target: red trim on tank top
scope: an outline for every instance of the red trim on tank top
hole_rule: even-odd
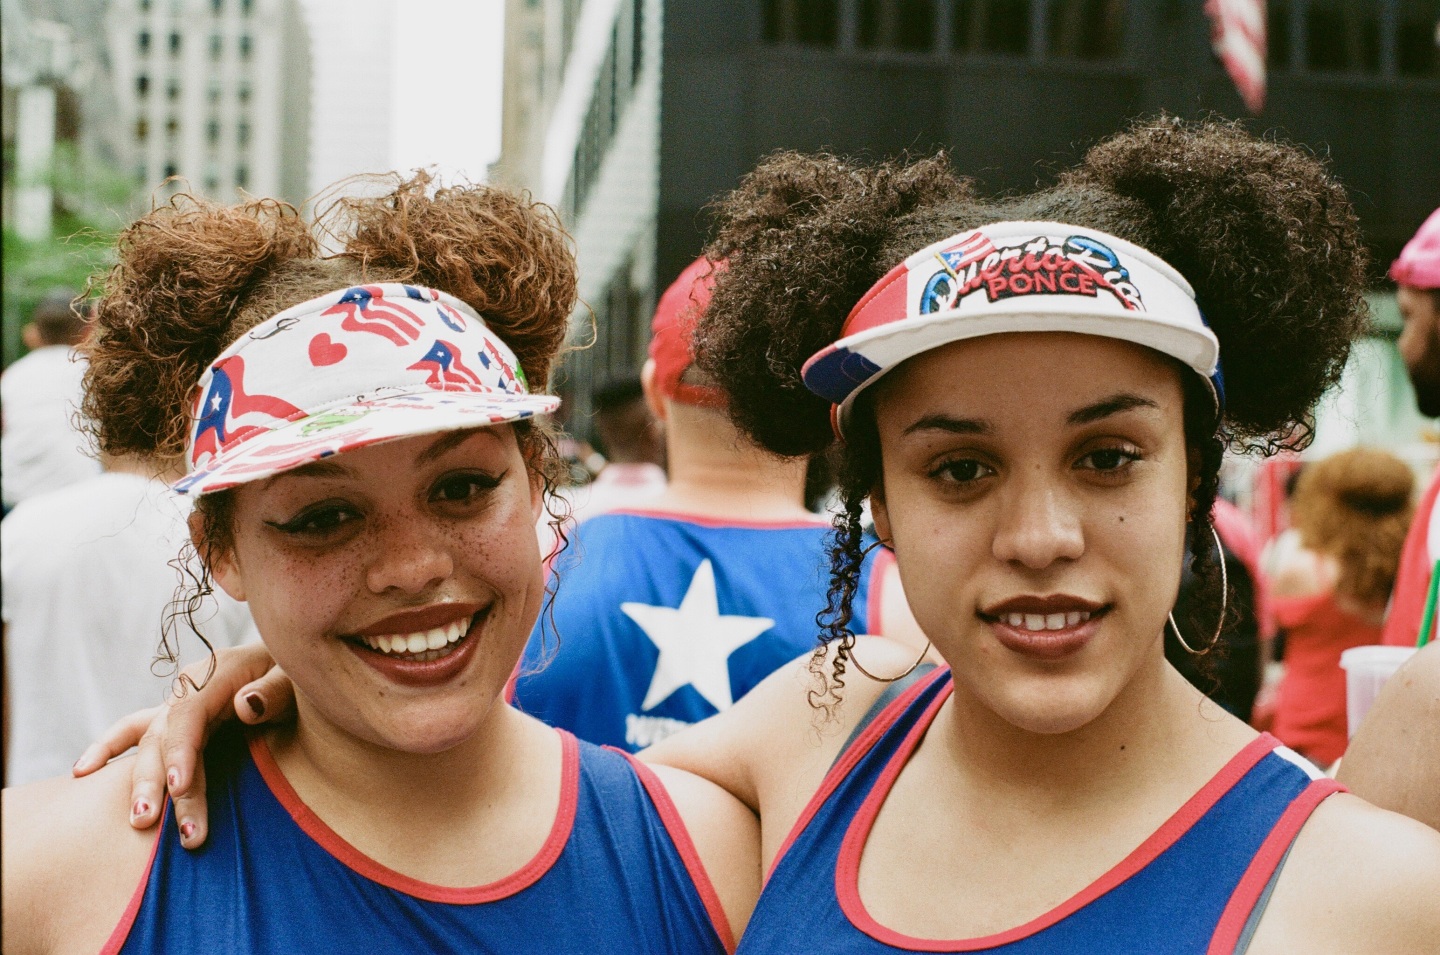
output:
[[[883,634],[883,606],[886,575],[891,565],[896,563],[895,554],[882,545],[878,550],[871,570],[870,585],[867,594],[867,634]]]
[[[761,519],[747,520],[700,515],[682,511],[672,511],[636,507],[632,508],[619,508],[604,513],[609,516],[633,516],[674,521],[712,528],[762,529],[767,530],[806,529],[831,526],[829,521],[817,515],[813,520],[781,519],[769,520]]]
[[[1251,861],[1223,911],[1206,955],[1232,955],[1257,902],[1302,827],[1322,801],[1335,793],[1348,791],[1343,785],[1325,777],[1314,781],[1287,807]]]
[[[717,891],[705,869],[686,826],[663,783],[651,768],[631,754],[611,746],[603,747],[620,754],[631,764],[657,811],[659,816],[686,868],[707,912],[712,925],[727,952],[732,953],[736,950],[736,943]]]
[[[168,797],[155,831],[155,838],[148,861],[138,885],[118,923],[100,951],[100,955],[117,955],[123,948],[133,927],[144,899],[150,877],[158,852],[166,823],[170,816],[170,803]]]
[[[260,734],[253,735],[249,741],[251,755],[261,775],[271,792],[299,827],[325,851],[356,873],[377,883],[422,900],[450,904],[472,904],[496,901],[517,894],[532,885],[550,869],[563,851],[571,832],[578,804],[579,752],[575,737],[562,730],[555,730],[562,742],[562,773],[558,810],[546,841],[530,861],[510,875],[488,884],[471,887],[451,887],[436,885],[412,878],[389,868],[365,855],[336,833],[307,807],[285,778]]]
[[[926,687],[949,673],[948,667],[938,667],[934,673],[919,680],[894,700],[874,718],[861,734],[840,756],[824,777],[819,787],[804,808],[777,852],[765,876],[767,882],[792,845],[840,783],[881,736],[889,729],[902,713]],[[929,708],[927,713],[936,708],[951,691],[948,687]]]
[[[841,844],[834,880],[840,907],[853,926],[880,942],[914,951],[957,952],[982,950],[1018,941],[1048,928],[1107,893],[1147,866],[1178,840],[1266,755],[1281,744],[1275,738],[1263,733],[1240,750],[1212,778],[1133,851],[1103,875],[1049,911],[1017,927],[983,937],[953,940],[921,939],[884,927],[870,915],[859,895],[858,880],[862,851],[886,796],[931,724],[939,706],[930,706],[916,723],[873,785],[849,826]]]

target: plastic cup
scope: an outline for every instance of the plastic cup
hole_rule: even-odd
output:
[[[1417,647],[1375,645],[1348,648],[1341,655],[1340,664],[1346,673],[1348,735],[1352,737],[1373,704],[1385,682],[1417,651]]]

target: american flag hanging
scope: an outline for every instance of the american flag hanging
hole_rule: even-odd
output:
[[[1265,0],[1206,0],[1205,9],[1212,21],[1212,44],[1249,110],[1257,115],[1261,110],[1265,99],[1267,33]]]

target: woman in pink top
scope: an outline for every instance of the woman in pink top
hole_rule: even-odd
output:
[[[1292,518],[1305,548],[1277,574],[1273,604],[1278,624],[1286,630],[1285,676],[1280,688],[1273,731],[1282,741],[1324,767],[1342,756],[1347,740],[1344,674],[1339,665],[1340,653],[1351,647],[1379,643],[1386,602],[1394,583],[1400,552],[1411,515],[1413,477],[1404,462],[1383,451],[1359,447],[1322,460],[1303,471],[1292,504]]]

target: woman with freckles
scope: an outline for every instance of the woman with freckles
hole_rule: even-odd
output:
[[[1165,662],[1162,636],[1169,627],[1199,656],[1211,648],[1226,604],[1210,517],[1224,447],[1280,448],[1343,368],[1351,341],[1364,330],[1364,248],[1345,194],[1313,157],[1225,125],[1148,120],[1099,145],[1048,190],[985,201],[940,158],[865,166],[824,155],[774,155],[717,205],[717,236],[705,254],[727,264],[695,335],[700,367],[726,390],[735,422],[770,451],[797,456],[837,447],[845,512],[838,518],[824,645],[719,715],[650,749],[644,758],[706,776],[758,812],[765,883],[739,951],[1069,953],[1430,952],[1440,927],[1440,834],[1352,797],[1298,756],[1214,706]],[[159,719],[137,765],[136,792],[157,792],[167,765],[185,794],[200,732],[249,691],[267,693],[273,718],[285,693],[259,652],[224,654],[215,682]],[[882,541],[894,550],[913,615],[948,666],[921,673],[912,652],[849,630],[867,499]],[[1184,560],[1210,588],[1197,619],[1172,619]],[[133,722],[95,751],[102,756],[134,741]]]
[[[575,301],[574,261],[550,211],[484,186],[433,189],[422,174],[379,198],[343,201],[328,226],[349,229],[344,253],[321,258],[314,229],[288,207],[266,200],[225,208],[183,195],[129,227],[100,303],[85,404],[103,450],[187,456],[188,473],[175,490],[198,497],[191,529],[200,564],[197,598],[211,583],[248,604],[267,648],[294,681],[296,720],[261,732],[219,734],[206,754],[210,829],[203,849],[191,806],[130,801],[128,766],[4,792],[4,951],[13,952],[700,952],[730,951],[757,890],[753,814],[715,786],[673,769],[652,770],[550,728],[504,704],[503,691],[541,608],[546,585],[534,530],[545,493],[563,466],[538,416],[559,404],[542,391]],[[124,824],[124,805],[137,817],[160,811],[176,818],[153,837]]]

